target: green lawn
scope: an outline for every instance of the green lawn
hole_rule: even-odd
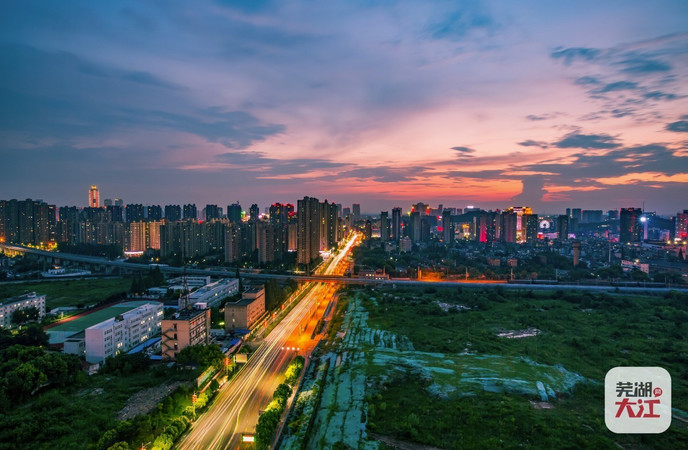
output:
[[[39,294],[46,294],[46,307],[48,311],[53,308],[64,306],[84,306],[100,302],[115,294],[128,292],[131,285],[131,280],[123,278],[109,278],[105,279],[64,280],[54,281],[31,281],[19,283],[0,283],[0,300],[33,291]]]

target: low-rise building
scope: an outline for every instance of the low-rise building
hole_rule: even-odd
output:
[[[168,280],[168,285],[173,286],[182,286],[186,285],[190,288],[201,287],[207,285],[211,283],[211,276],[188,276],[184,277],[180,277],[172,278]]]
[[[17,310],[21,310],[31,307],[35,307],[39,313],[39,319],[45,316],[46,310],[45,305],[46,295],[37,295],[36,292],[32,292],[4,300],[0,305],[0,327],[7,328],[12,327],[12,313]]]
[[[359,279],[380,280],[389,280],[389,274],[385,273],[384,269],[361,269],[358,274]]]
[[[215,282],[206,285],[189,294],[189,304],[204,303],[210,308],[218,305],[223,298],[237,294],[239,289],[239,280],[235,278],[229,278],[225,279],[221,279]]]
[[[242,299],[237,302],[225,304],[225,331],[231,331],[238,329],[250,329],[265,312],[265,290],[263,286],[251,288],[242,293]]]
[[[192,309],[186,308],[175,313],[173,317],[162,321],[162,357],[167,360],[176,359],[177,353],[186,347],[196,345],[205,345],[209,343],[210,336],[211,314],[210,309]]]
[[[119,352],[125,352],[152,337],[160,333],[160,327],[163,314],[163,304],[152,301],[127,301],[94,311],[78,318],[58,325],[46,330],[51,346],[62,348],[64,352],[81,356],[85,356],[87,361],[93,363],[102,363],[108,356],[114,356]]]
[[[621,260],[621,266],[624,273],[629,272],[633,270],[639,270],[647,274],[651,273],[650,272],[650,265],[647,263],[641,263],[637,261]]]
[[[106,358],[114,356],[121,352],[125,352],[160,333],[163,314],[163,304],[150,302],[142,305],[134,309],[85,329],[85,352],[86,360],[90,362],[103,362]]]

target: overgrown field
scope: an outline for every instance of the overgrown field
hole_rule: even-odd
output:
[[[630,296],[616,293],[602,294],[572,291],[533,292],[496,289],[372,289],[350,292],[350,299],[339,336],[331,335],[330,352],[320,358],[319,372],[312,374],[317,383],[309,385],[284,445],[288,449],[308,430],[305,447],[375,448],[378,439],[412,442],[443,448],[506,447],[567,448],[685,448],[688,444],[688,428],[683,420],[674,417],[671,428],[662,435],[616,435],[605,429],[603,405],[605,373],[614,366],[664,366],[673,378],[672,397],[676,415],[684,419],[688,404],[688,343],[684,338],[688,329],[688,295],[674,293],[662,296]],[[288,440],[291,429],[299,438]]]
[[[569,291],[540,292],[495,290],[426,290],[367,291],[363,305],[369,312],[369,326],[407,336],[417,350],[455,355],[455,374],[424,377],[410,364],[403,370],[388,372],[369,396],[371,413],[368,428],[375,433],[445,448],[484,446],[491,447],[526,445],[540,447],[614,448],[618,443],[625,447],[682,448],[688,444],[688,429],[685,422],[674,418],[671,429],[662,435],[615,435],[605,428],[603,406],[603,383],[606,372],[614,366],[662,366],[671,373],[673,381],[673,407],[685,411],[688,407],[688,342],[683,338],[688,330],[688,296],[679,294],[660,296],[633,296]],[[534,363],[525,365],[529,371],[539,366],[556,367],[581,377],[569,390],[554,386],[555,396],[550,395],[544,409],[540,409],[540,399],[533,383],[545,374],[517,374],[512,363],[496,369],[495,358],[520,359]],[[478,367],[499,378],[531,382],[521,391],[518,383],[510,389],[506,381],[500,393],[491,382],[477,390],[465,382]],[[511,339],[497,336],[501,331],[538,329],[536,336]],[[438,392],[434,385],[443,378],[457,389]],[[477,362],[474,358],[490,361],[491,368]]]
[[[129,291],[132,280],[123,278],[107,278],[102,279],[63,280],[55,281],[37,281],[17,283],[8,283],[0,284],[0,299],[15,296],[34,291],[40,294],[46,294],[46,307],[48,311],[53,308],[64,306],[77,306],[82,307],[102,301],[111,296]]]

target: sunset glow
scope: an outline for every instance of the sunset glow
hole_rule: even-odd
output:
[[[293,201],[308,192],[346,204],[359,199],[367,212],[420,200],[462,207],[472,203],[484,208],[503,208],[514,203],[529,204],[544,212],[557,212],[570,203],[586,208],[622,207],[629,200],[659,212],[674,213],[670,199],[686,195],[688,171],[688,5],[683,1],[637,2],[452,2],[446,1],[369,4],[327,1],[327,7],[309,2],[231,2],[209,0],[191,3],[73,2],[68,9],[55,2],[20,2],[4,6],[0,46],[3,58],[0,132],[4,165],[13,168],[0,178],[0,188],[6,197],[46,197],[58,204],[77,203],[84,185],[97,182],[104,196],[160,203],[175,201],[204,203]]]

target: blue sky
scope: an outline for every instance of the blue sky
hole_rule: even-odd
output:
[[[688,207],[688,12],[686,1],[520,2],[409,1],[247,2],[212,1],[90,2],[23,1],[4,5],[0,23],[0,148],[4,168],[0,183],[0,198],[41,198],[54,204],[85,204],[88,185],[99,184],[102,196],[146,203],[272,203],[310,195],[347,204],[358,202],[371,212],[420,201],[459,207],[471,204],[491,209],[526,203],[543,212],[560,212],[567,206],[594,209],[639,206],[669,214]]]

